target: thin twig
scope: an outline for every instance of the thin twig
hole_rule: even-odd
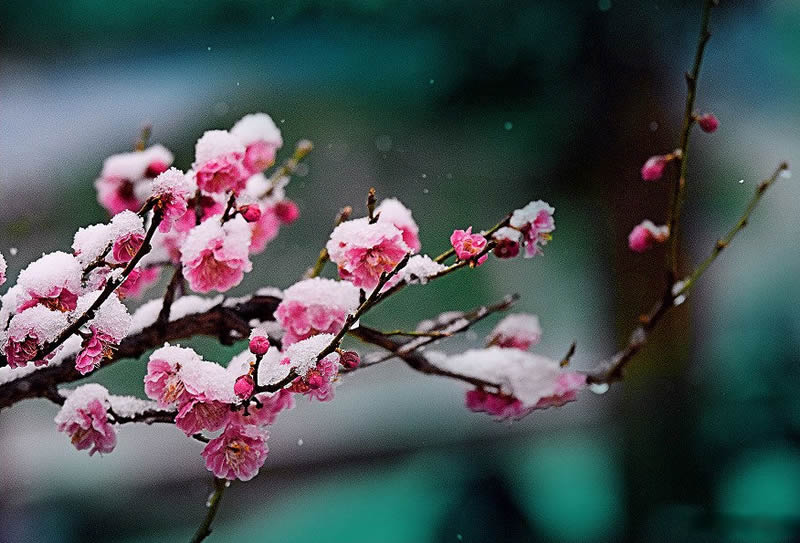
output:
[[[202,523],[198,528],[191,540],[191,543],[199,543],[206,539],[212,532],[212,524],[216,515],[225,490],[230,484],[227,480],[214,477],[214,490],[206,502],[207,511]]]
[[[270,195],[279,180],[284,177],[292,175],[303,158],[309,154],[313,148],[312,142],[308,140],[302,140],[297,143],[292,157],[286,160],[283,165],[274,172],[269,179],[270,183],[270,188],[260,197],[265,197]]]
[[[162,302],[162,306],[156,321],[156,325],[163,330],[166,331],[166,325],[169,321],[172,305],[177,295],[177,290],[183,280],[182,267],[179,265],[175,265],[173,275],[166,289]]]
[[[311,278],[318,277],[323,270],[325,265],[329,260],[329,255],[326,247],[323,247],[320,251],[318,258],[314,266],[307,271],[305,275],[306,278]],[[352,206],[346,206],[339,211],[334,222],[334,228],[335,228],[348,219],[352,213]]]

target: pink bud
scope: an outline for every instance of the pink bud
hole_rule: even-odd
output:
[[[344,367],[349,369],[353,369],[357,368],[360,364],[360,357],[358,353],[354,351],[342,351],[340,358],[340,362]]]
[[[719,125],[719,121],[713,113],[708,113],[696,117],[696,121],[702,130],[707,133],[712,133],[716,131]]]
[[[669,230],[667,226],[657,226],[649,220],[646,220],[633,228],[629,235],[628,240],[629,248],[633,251],[641,253],[646,251],[652,247],[655,243],[661,243],[665,241],[669,238]]]
[[[256,222],[260,219],[261,215],[261,210],[257,204],[250,204],[239,207],[238,211],[246,221],[251,223]]]
[[[145,175],[148,178],[154,178],[161,174],[169,169],[169,165],[163,161],[157,160],[150,163],[147,168]]]
[[[261,356],[265,355],[268,351],[270,344],[268,338],[264,336],[254,336],[250,341],[249,345],[249,349],[252,353],[256,355]]]
[[[646,161],[641,170],[642,179],[646,181],[652,181],[660,179],[667,164],[670,159],[665,155],[657,155],[652,157],[651,157]]]
[[[325,384],[325,379],[321,373],[318,370],[314,369],[310,370],[306,376],[306,382],[311,389],[318,389]]]
[[[237,378],[234,385],[234,392],[238,397],[243,398],[247,398],[251,397],[254,391],[255,387],[255,383],[253,377],[248,374],[244,374]]]
[[[282,200],[275,205],[275,213],[279,220],[284,224],[288,224],[294,222],[299,216],[299,208],[292,200]]]

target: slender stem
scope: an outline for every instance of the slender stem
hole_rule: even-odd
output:
[[[678,154],[677,159],[679,163],[673,190],[668,222],[670,237],[670,247],[667,265],[669,283],[673,282],[678,275],[678,264],[680,249],[680,239],[679,225],[681,209],[685,197],[686,177],[688,162],[688,148],[691,129],[695,121],[694,110],[698,77],[706,45],[711,35],[709,29],[712,8],[716,5],[718,0],[705,0],[703,5],[701,25],[693,66],[691,72],[686,73],[687,93]]]
[[[318,277],[323,270],[325,265],[329,260],[329,255],[326,247],[323,247],[320,251],[317,261],[312,268],[308,270],[305,276],[307,278],[311,278]],[[334,228],[341,224],[343,222],[349,219],[349,218],[352,213],[352,207],[346,206],[340,210],[334,222]]]
[[[370,187],[368,192],[367,203],[367,207],[369,223],[373,224],[377,222],[378,218],[375,214],[376,203],[377,203],[376,191],[374,187]]]
[[[236,204],[236,195],[232,190],[221,218],[219,223],[223,224],[232,218],[235,214],[234,208]]]
[[[287,160],[283,165],[274,172],[270,178],[270,188],[261,196],[264,197],[270,195],[277,182],[282,178],[293,174],[299,164],[303,159],[313,148],[313,144],[308,140],[302,140],[297,143],[292,157]]]
[[[401,330],[396,330],[384,331],[380,332],[385,336],[396,336],[419,337],[427,337],[440,338],[449,337],[453,334],[447,332],[433,331],[411,331]]]
[[[227,480],[219,478],[214,478],[214,490],[208,499],[206,505],[207,509],[205,517],[192,538],[190,543],[199,543],[205,540],[212,532],[212,524],[219,508],[221,500],[226,489],[229,484]]]
[[[678,298],[686,296],[717,257],[732,241],[737,234],[745,227],[751,214],[765,193],[788,167],[787,163],[782,163],[769,178],[759,184],[756,192],[749,202],[742,216],[730,231],[720,240],[716,243],[711,253],[685,280],[668,285],[661,297],[653,306],[649,313],[640,317],[640,323],[631,334],[628,343],[610,359],[600,364],[593,370],[587,374],[587,382],[592,383],[611,383],[622,379],[624,370],[627,365],[646,343],[649,334],[670,310],[682,301]]]

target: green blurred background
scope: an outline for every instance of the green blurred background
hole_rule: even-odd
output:
[[[406,327],[445,310],[465,309],[515,291],[524,296],[518,308],[539,314],[545,333],[538,351],[557,358],[577,339],[576,367],[587,368],[615,351],[660,284],[662,254],[630,255],[626,234],[645,217],[663,223],[669,193],[666,182],[642,184],[637,171],[647,156],[674,148],[684,101],[683,72],[690,64],[699,23],[699,0],[574,0],[488,2],[367,0],[270,2],[251,0],[177,2],[132,0],[126,2],[15,0],[0,3],[0,249],[9,261],[10,277],[39,253],[68,247],[76,227],[105,219],[91,184],[107,155],[130,149],[144,123],[153,122],[153,139],[175,151],[177,167],[189,167],[195,141],[205,129],[228,128],[245,113],[266,110],[280,125],[287,145],[306,137],[317,147],[288,189],[303,215],[260,255],[238,294],[263,286],[287,287],[314,261],[340,206],[360,208],[369,185],[410,205],[420,226],[424,252],[439,253],[453,228],[490,226],[509,209],[541,197],[556,207],[557,232],[544,257],[530,261],[494,262],[423,289],[409,289],[366,319],[375,326]],[[234,485],[225,497],[213,541],[362,542],[800,541],[800,283],[800,192],[794,179],[772,189],[750,224],[636,360],[625,382],[601,397],[587,392],[574,404],[504,425],[465,410],[461,385],[416,374],[395,362],[348,377],[332,404],[302,402],[273,426],[268,463],[254,482]],[[89,458],[54,430],[55,406],[34,400],[0,413],[0,542],[139,542],[186,541],[202,517],[210,482],[198,446],[173,427],[124,427],[113,455]],[[723,125],[714,136],[698,133],[693,141],[685,240],[696,263],[735,219],[758,182],[782,160],[797,162],[800,139],[800,4],[794,0],[721,0],[701,80],[698,109],[715,111]],[[127,361],[92,376],[116,392],[141,395],[145,361]],[[235,351],[202,340],[194,344],[206,357],[225,363]],[[444,348],[477,346],[491,322]]]

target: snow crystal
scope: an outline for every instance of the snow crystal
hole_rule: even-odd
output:
[[[201,138],[197,141],[195,148],[195,162],[192,168],[197,169],[207,162],[216,158],[233,153],[244,154],[245,148],[239,139],[228,132],[224,130],[210,130],[205,132]]]
[[[18,341],[24,340],[26,336],[33,334],[37,337],[39,345],[52,341],[67,327],[67,314],[59,311],[52,311],[46,307],[41,305],[37,305],[26,309],[12,318],[8,328],[8,337]]]
[[[236,137],[245,145],[249,145],[258,141],[263,141],[276,147],[280,148],[283,144],[281,133],[270,116],[264,113],[255,113],[246,115],[235,124],[230,131],[232,135]]]
[[[112,230],[113,236],[116,239],[129,234],[133,234],[137,233],[143,235],[145,234],[142,218],[136,213],[128,209],[117,214],[111,219],[110,226]]]
[[[223,241],[222,247],[216,251],[224,255],[226,259],[247,259],[251,233],[250,225],[238,214],[236,217],[228,221],[223,225],[213,217],[196,226],[191,229],[182,246],[181,262],[187,264],[200,256],[205,249],[213,248],[214,241],[219,239]]]
[[[72,247],[75,256],[82,267],[84,267],[98,258],[106,249],[115,237],[113,228],[108,224],[101,223],[92,225],[79,229],[74,236]]]
[[[497,337],[516,338],[523,339],[528,342],[534,344],[538,343],[541,336],[541,328],[538,317],[536,315],[524,313],[519,313],[506,316],[495,327],[490,334],[490,338]]]
[[[202,395],[209,400],[216,400],[228,403],[233,403],[237,401],[233,388],[236,376],[226,371],[224,367],[214,362],[205,361],[197,357],[182,363],[178,373],[187,391],[194,395]]]
[[[400,271],[400,278],[410,284],[426,284],[429,278],[445,269],[447,267],[436,262],[427,255],[416,255],[410,258],[405,268]]]
[[[180,170],[173,167],[157,176],[152,183],[152,189],[151,193],[156,196],[160,196],[170,194],[176,194],[182,197],[186,197],[193,193],[196,189],[196,185],[192,176],[185,174]]]
[[[349,282],[316,277],[298,282],[283,291],[283,299],[288,302],[293,301],[298,302],[307,306],[318,305],[340,309],[349,313],[359,306],[360,290]]]
[[[75,295],[80,291],[81,269],[79,262],[73,255],[58,251],[46,254],[37,260],[29,264],[25,269],[20,272],[18,283],[26,290],[38,296],[50,296],[52,287],[63,287]]]
[[[141,399],[133,396],[126,396],[110,395],[109,399],[111,407],[115,413],[121,417],[133,417],[144,413],[150,410],[162,410],[155,401]]]
[[[502,227],[495,232],[492,237],[498,240],[508,240],[516,242],[520,242],[521,232],[512,228],[508,227]]]
[[[192,295],[187,295],[179,298],[174,301],[170,309],[170,322],[177,320],[188,315],[203,313],[218,305],[223,301],[224,297],[220,295],[215,297],[203,297]],[[132,323],[130,329],[131,334],[137,333],[141,331],[145,328],[155,323],[163,305],[162,299],[155,299],[149,301],[138,308],[132,318]]]
[[[335,336],[332,334],[319,334],[297,342],[291,345],[284,351],[282,359],[289,358],[289,367],[293,368],[298,374],[303,375],[317,365],[317,356],[328,346]],[[338,359],[338,354],[333,353],[326,358],[328,359],[335,357]]]
[[[162,162],[169,165],[173,162],[173,156],[171,152],[161,145],[154,145],[140,152],[132,152],[113,155],[107,158],[104,162],[101,176],[107,178],[119,178],[134,181],[144,178],[149,165],[154,162]]]
[[[95,317],[88,323],[88,326],[94,327],[99,331],[111,336],[115,341],[119,342],[127,335],[131,325],[131,318],[124,304],[115,296],[110,296],[100,307],[95,313]],[[82,314],[97,300],[101,293],[98,291],[81,296],[78,300],[77,313]]]

